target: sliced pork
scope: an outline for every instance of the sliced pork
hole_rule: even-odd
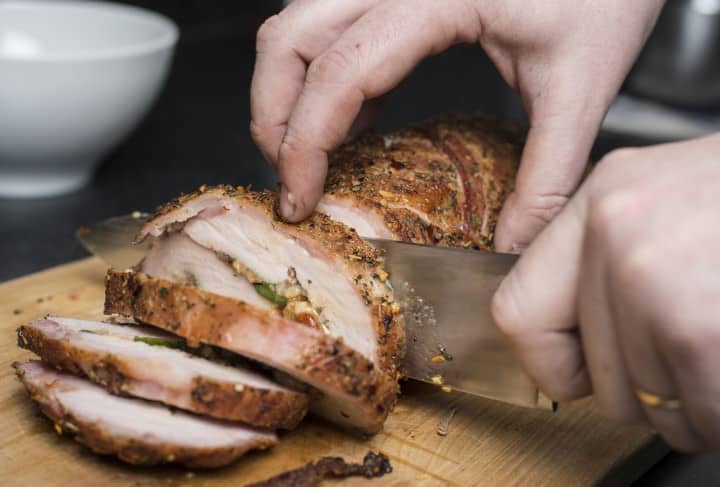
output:
[[[200,289],[146,276],[142,273],[109,271],[106,283],[106,312],[135,317],[139,320],[161,327],[187,339],[190,344],[205,343],[224,348],[262,362],[316,388],[320,393],[312,405],[314,411],[337,423],[349,426],[365,433],[374,433],[378,431],[395,402],[398,390],[397,378],[360,353],[345,344],[342,338],[334,337],[315,327],[295,322],[232,298],[210,293]]]
[[[180,346],[185,343],[174,336],[148,332],[147,328],[54,317],[47,317],[18,328],[18,344],[36,353],[46,363],[69,372],[84,375],[115,394],[128,395],[161,402],[189,411],[222,419],[241,421],[253,426],[271,429],[281,428],[288,429],[294,428],[304,416],[308,408],[307,395],[283,387],[253,371],[235,366],[222,365],[169,347]]]
[[[317,407],[334,419],[351,415],[343,421],[368,432],[377,431],[390,403],[377,397],[365,403],[383,412],[366,417],[352,413],[356,404],[332,386],[338,381],[327,370],[320,381],[302,370],[304,351],[286,337],[291,336],[304,346],[316,343],[337,343],[374,366],[374,370],[395,380],[405,341],[401,315],[383,266],[382,255],[358,236],[388,238],[426,244],[491,249],[495,225],[503,201],[511,190],[521,151],[522,131],[488,118],[454,116],[384,135],[366,135],[332,153],[326,192],[316,213],[302,223],[292,226],[281,221],[274,212],[275,194],[271,192],[256,193],[233,187],[201,187],[198,192],[180,198],[163,207],[141,232],[139,239],[154,238],[151,249],[135,275],[111,274],[108,284],[113,286],[107,310],[128,314],[201,341],[217,344],[279,368],[318,388],[325,394]],[[238,300],[234,309],[222,317],[205,305],[203,312],[164,308],[162,301],[148,292],[158,292],[163,285],[148,276],[185,286],[171,288],[187,296],[193,287]],[[219,320],[218,329],[229,330],[233,342],[207,331],[210,315]],[[280,361],[265,343],[267,334],[287,352]],[[124,284],[147,291],[140,300],[119,288]],[[159,314],[170,313],[172,322],[160,323]],[[333,357],[315,358],[332,364]],[[188,330],[187,320],[198,325]]]
[[[36,360],[22,364],[14,364],[17,374],[33,400],[39,405],[44,414],[54,422],[56,431],[73,435],[75,439],[98,453],[116,455],[125,462],[136,464],[154,464],[172,462],[195,467],[215,467],[227,464],[250,450],[268,448],[278,441],[273,433],[249,428],[236,423],[220,421],[171,410],[159,404],[111,395],[105,389],[72,375],[58,372]]]
[[[233,268],[233,260],[216,253],[198,244],[182,232],[174,232],[159,238],[153,242],[153,250],[143,263],[142,267],[143,271],[152,276],[178,283],[202,288],[208,291],[239,299],[262,309],[273,311],[277,311],[277,306],[260,295],[249,280],[244,278],[238,278],[238,273],[235,269],[239,265],[236,260]]]
[[[183,284],[196,285],[208,291],[236,298],[262,309],[270,307],[283,317],[321,329],[333,337],[342,337],[344,343],[393,374],[402,353],[403,331],[393,304],[392,291],[383,268],[381,254],[345,225],[318,213],[296,226],[280,222],[274,210],[275,195],[269,191],[257,193],[231,187],[202,188],[199,192],[181,198],[165,206],[144,228],[140,238],[151,235],[157,238],[139,270],[153,276]],[[228,285],[230,270],[238,282]],[[258,295],[265,301],[264,305],[257,305]],[[220,264],[225,264],[225,271],[220,270]]]

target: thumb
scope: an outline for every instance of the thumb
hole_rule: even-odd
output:
[[[576,189],[587,166],[590,151],[609,104],[601,99],[590,99],[590,93],[578,93],[577,81],[572,88],[565,89],[559,84],[553,91],[526,102],[530,119],[530,127],[514,189],[506,201],[498,219],[495,242],[497,250],[505,252],[521,253],[544,227],[566,204],[570,196]]]

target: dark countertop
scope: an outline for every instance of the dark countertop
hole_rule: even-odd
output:
[[[254,60],[253,33],[261,14],[240,12],[212,24],[183,24],[183,35],[167,87],[152,112],[131,138],[114,152],[99,169],[91,185],[69,196],[35,200],[0,200],[0,254],[3,264],[0,268],[0,282],[86,256],[85,252],[74,239],[73,233],[80,226],[107,217],[137,210],[149,210],[182,192],[192,191],[202,183],[251,184],[258,189],[275,185],[274,175],[249,138],[249,84]],[[477,48],[460,47],[424,62],[390,99],[383,114],[381,128],[399,127],[441,112],[483,111],[514,118],[519,114],[517,99],[508,91],[490,63]],[[693,456],[671,453],[638,482],[638,486],[720,485],[720,455]],[[619,138],[604,134],[595,150],[596,157],[623,143]]]

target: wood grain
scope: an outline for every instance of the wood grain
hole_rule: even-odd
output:
[[[101,318],[105,266],[98,259],[90,258],[9,282],[0,285],[0,482],[5,486],[62,486],[67,485],[138,486],[210,486],[237,485],[260,480],[326,455],[335,455],[359,462],[369,448],[389,455],[394,468],[393,473],[381,479],[372,481],[357,479],[346,481],[343,485],[437,486],[529,485],[534,486],[628,485],[665,454],[666,448],[654,433],[640,428],[619,426],[599,417],[588,400],[562,406],[557,413],[524,409],[455,393],[445,393],[417,383],[404,384],[402,398],[386,424],[383,432],[367,440],[343,432],[313,419],[304,422],[297,430],[284,435],[281,444],[268,452],[251,454],[225,469],[214,471],[186,470],[178,467],[140,468],[128,466],[114,459],[95,455],[71,440],[57,435],[50,424],[32,404],[16,378],[10,365],[13,361],[30,358],[32,354],[16,347],[15,330],[19,325],[46,314],[59,314],[88,319]],[[440,437],[436,432],[439,421],[455,409],[456,413],[448,425],[448,434]]]

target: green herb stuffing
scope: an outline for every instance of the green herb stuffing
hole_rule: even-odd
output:
[[[152,346],[162,346],[168,348],[178,349],[183,350],[187,350],[189,347],[181,340],[163,338],[155,337],[135,336],[132,341],[145,343]]]
[[[264,298],[269,301],[281,307],[287,306],[287,298],[278,294],[276,290],[276,286],[273,284],[262,282],[264,283],[255,283],[254,286],[257,293]]]

